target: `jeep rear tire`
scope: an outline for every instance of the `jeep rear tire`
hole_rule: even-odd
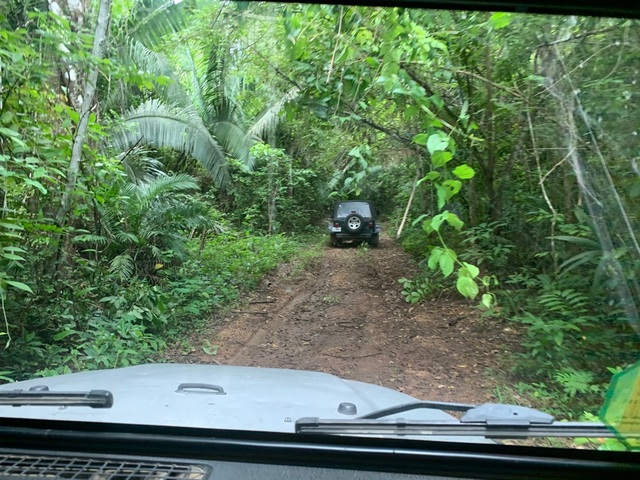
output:
[[[369,241],[369,245],[373,247],[378,247],[379,245],[379,234],[375,233],[377,234],[372,235],[371,239]]]

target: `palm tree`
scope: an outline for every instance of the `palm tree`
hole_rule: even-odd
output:
[[[164,89],[165,99],[150,99],[131,109],[123,116],[121,127],[113,138],[113,144],[123,152],[140,144],[161,148],[171,148],[194,158],[209,172],[217,185],[223,185],[228,180],[227,159],[230,155],[251,168],[250,147],[255,141],[272,138],[279,119],[279,114],[286,103],[296,97],[298,90],[291,90],[263,111],[253,123],[247,121],[227,82],[226,65],[227,49],[215,44],[210,50],[207,58],[197,61],[191,50],[185,49],[182,55],[184,67],[190,79],[190,89],[182,88],[175,79],[171,91]],[[156,53],[138,45],[131,51],[137,58],[137,63],[151,69],[161,68],[166,76],[166,65]],[[177,75],[171,74],[170,78],[176,79]]]

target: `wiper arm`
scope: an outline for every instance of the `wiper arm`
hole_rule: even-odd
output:
[[[92,390],[88,392],[54,392],[42,389],[35,388],[28,391],[18,390],[0,392],[0,406],[6,405],[18,407],[21,406],[84,406],[94,408],[111,408],[113,405],[113,396],[111,392],[104,390]]]
[[[419,401],[390,407],[375,411],[357,418],[362,419],[377,419],[413,410],[422,409],[433,409],[445,411],[466,412],[478,406],[477,405],[446,402],[430,401]]]

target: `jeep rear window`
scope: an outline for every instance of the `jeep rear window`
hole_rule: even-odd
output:
[[[349,214],[356,213],[364,217],[372,217],[371,212],[369,204],[365,203],[343,203],[338,205],[336,217],[341,218],[345,217]]]

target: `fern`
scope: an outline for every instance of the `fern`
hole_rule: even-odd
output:
[[[74,244],[75,243],[92,243],[103,246],[107,244],[109,240],[105,237],[100,235],[85,234],[75,236],[72,240]]]
[[[586,394],[594,392],[594,386],[593,384],[595,376],[592,372],[576,370],[572,368],[566,368],[561,371],[555,373],[553,377],[556,382],[560,385],[568,396],[572,398],[579,394]]]

